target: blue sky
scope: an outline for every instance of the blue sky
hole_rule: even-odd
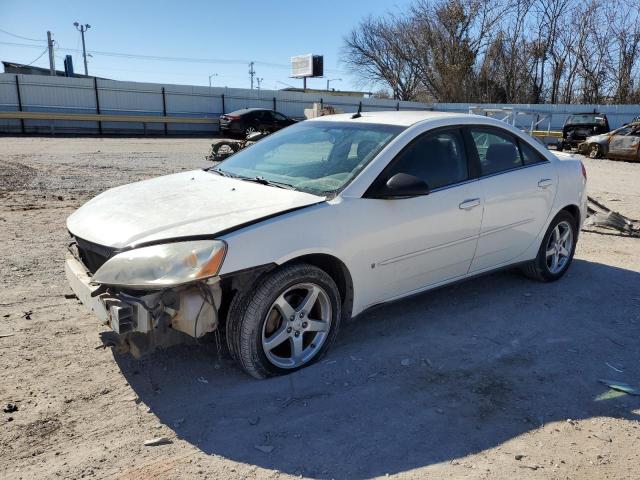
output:
[[[292,55],[311,53],[325,55],[325,78],[343,78],[331,84],[336,89],[355,89],[359,86],[340,62],[342,39],[363,17],[397,11],[409,4],[409,0],[385,0],[263,1],[232,0],[228,1],[123,1],[119,0],[95,1],[50,1],[0,0],[0,29],[30,39],[46,39],[46,30],[51,30],[60,50],[56,54],[56,68],[63,69],[62,58],[67,54],[73,54],[75,71],[83,73],[81,54],[62,49],[81,49],[80,34],[73,25],[74,21],[92,25],[86,36],[87,52],[96,52],[89,60],[89,74],[113,79],[165,83],[208,85],[209,74],[218,73],[212,80],[212,85],[249,88],[248,61],[254,60],[257,77],[265,78],[261,88],[270,89],[286,87],[281,82],[300,87],[303,80],[291,79],[288,66]],[[0,31],[0,59],[27,64],[31,62],[46,48],[46,42],[20,39]],[[226,62],[190,62],[117,57],[97,53],[108,52],[156,56],[222,60]],[[309,79],[308,86],[312,88],[326,88],[326,79]],[[48,67],[48,57],[45,53],[34,65]],[[26,47],[6,43],[31,45]]]

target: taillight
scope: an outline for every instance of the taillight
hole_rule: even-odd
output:
[[[582,172],[583,177],[585,182],[587,181],[587,174],[586,169],[583,162],[581,161],[580,161]]]

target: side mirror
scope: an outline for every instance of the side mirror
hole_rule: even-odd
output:
[[[428,195],[430,192],[428,185],[418,177],[404,173],[397,173],[387,180],[386,184],[380,190],[375,197],[380,198],[397,199]]]

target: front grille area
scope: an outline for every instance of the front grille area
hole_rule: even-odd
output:
[[[80,257],[86,268],[93,274],[110,258],[117,253],[115,249],[96,244],[76,237],[74,237]]]

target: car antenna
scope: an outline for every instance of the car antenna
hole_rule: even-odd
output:
[[[357,112],[351,116],[351,120],[352,119],[360,118],[361,116],[362,102],[359,102],[359,104]]]

